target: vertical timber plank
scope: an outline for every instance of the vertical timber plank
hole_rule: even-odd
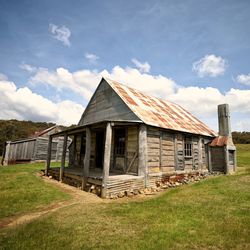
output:
[[[7,166],[9,161],[10,147],[10,141],[9,143],[7,140],[6,145],[3,156],[3,165],[6,166]]]
[[[229,152],[226,145],[225,147],[224,145],[224,149],[225,163],[225,173],[228,174],[229,174]]]
[[[63,176],[65,165],[66,152],[67,148],[67,141],[68,137],[67,134],[64,135],[63,148],[61,161],[60,176],[60,181],[64,180],[63,179]]]
[[[47,149],[47,154],[46,167],[45,174],[48,175],[49,167],[50,169],[51,155],[52,141],[52,136],[49,136],[48,148]]]
[[[177,136],[175,133],[174,138],[174,154],[175,166],[175,170],[178,170],[178,149],[177,140]]]
[[[105,144],[104,155],[103,174],[102,187],[102,191],[101,196],[102,198],[106,198],[107,190],[107,181],[109,176],[110,162],[111,151],[112,135],[112,129],[111,124],[112,123],[108,122],[106,128],[106,133]]]
[[[202,138],[203,137],[199,136],[198,147],[198,151],[199,149],[198,155],[199,159],[198,160],[199,170],[202,170],[202,163],[203,165],[202,160],[202,156],[203,158],[202,153]]]
[[[89,175],[90,160],[91,150],[91,131],[89,127],[86,127],[86,138],[85,155],[84,159],[83,176],[82,188],[84,191],[87,181],[87,179]]]
[[[211,148],[209,144],[208,146],[208,166],[209,172],[212,172],[212,166],[211,153]]]
[[[160,150],[159,155],[159,167],[161,172],[162,170],[162,139],[163,133],[160,129],[160,141],[159,144],[160,142],[159,148],[159,152]]]
[[[148,172],[147,153],[147,127],[145,124],[141,124],[139,127],[139,153],[138,151],[139,158],[138,175],[140,176],[144,176],[144,184],[146,188],[148,185]]]

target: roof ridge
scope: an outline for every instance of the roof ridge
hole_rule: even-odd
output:
[[[170,103],[181,107],[180,105],[174,102],[164,99],[160,97],[154,96],[156,95],[149,94],[146,92],[133,87],[128,86],[124,83],[119,82],[121,81],[114,80],[110,78],[106,77],[102,77],[103,79],[107,81],[111,81],[118,84],[126,87],[129,88],[136,90],[136,91],[141,93],[147,96],[155,98],[161,100],[165,101]]]
[[[211,136],[215,136],[215,132],[211,129],[204,123],[197,118],[192,114],[180,105],[162,98],[157,97],[131,87],[109,78],[103,78],[110,86],[120,97],[135,115],[139,118],[146,124],[185,132],[197,134],[201,134]]]

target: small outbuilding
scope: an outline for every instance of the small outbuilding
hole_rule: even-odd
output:
[[[92,188],[104,198],[134,190],[138,190],[148,187],[154,187],[159,183],[174,177],[182,178],[188,174],[197,175],[213,171],[230,172],[235,170],[236,161],[231,159],[235,156],[235,147],[228,143],[231,139],[229,132],[227,136],[227,143],[222,146],[216,144],[216,140],[220,140],[214,131],[190,113],[177,104],[151,96],[107,78],[102,78],[82,116],[77,127],[53,134],[49,141],[46,174],[65,182],[80,186],[84,189]],[[52,148],[52,138],[64,135],[64,143],[61,168],[50,168],[50,164]],[[69,150],[69,166],[65,169],[65,161],[66,143],[69,137],[73,138]],[[217,167],[219,157],[224,160],[223,165]],[[226,112],[225,124],[229,123],[229,112]],[[233,164],[233,167],[228,167],[228,164]]]
[[[58,132],[62,131],[62,127],[57,125],[56,125],[49,128],[39,132],[37,132],[30,138],[22,139],[13,141],[9,141],[5,142],[5,144],[2,161],[2,165],[14,164],[31,162],[46,161],[47,157],[47,149],[50,135]],[[60,161],[62,156],[62,152],[63,138],[58,137],[53,140],[51,148],[51,160],[56,161]],[[72,139],[68,138],[68,146],[70,143]],[[68,158],[68,153],[67,156]]]

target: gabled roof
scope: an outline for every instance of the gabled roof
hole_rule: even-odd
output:
[[[141,92],[132,88],[121,84],[115,81],[105,78],[104,79],[134,113],[137,117],[141,119],[145,124],[167,129],[202,135],[209,136],[216,136],[215,132],[187,111],[180,106],[174,103],[158,98],[152,96]]]

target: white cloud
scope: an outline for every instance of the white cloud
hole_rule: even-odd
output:
[[[150,71],[151,66],[150,65],[148,62],[145,62],[143,63],[134,58],[131,60],[139,70],[140,72],[145,73],[149,73]]]
[[[249,131],[250,129],[250,121],[237,121],[235,125],[235,130],[238,131]]]
[[[49,26],[49,31],[53,34],[52,37],[60,41],[66,46],[70,46],[70,42],[69,39],[71,35],[71,33],[70,29],[63,25],[64,26],[58,27],[57,25],[50,23]]]
[[[95,64],[99,58],[97,55],[89,53],[87,53],[86,52],[85,57],[85,58],[90,62],[88,63]]]
[[[250,74],[246,75],[243,74],[239,75],[238,75],[236,79],[237,82],[245,85],[250,86]]]
[[[77,124],[83,112],[84,107],[78,104],[71,101],[65,101],[54,103],[46,98],[33,92],[27,87],[21,88],[17,88],[14,83],[6,80],[0,79],[0,90],[1,94],[0,103],[0,111],[1,109],[0,118],[3,119],[12,119],[14,118],[22,120],[44,121],[53,122],[60,124],[66,125]]]
[[[54,71],[42,68],[36,68],[36,71],[32,71],[30,81],[34,86],[39,85],[49,85],[55,89],[60,96],[60,91],[71,91],[80,94],[83,98],[83,103],[87,104],[102,76],[110,78],[152,95],[172,101],[182,106],[217,131],[217,105],[223,103],[229,103],[233,116],[232,125],[232,130],[240,127],[236,124],[241,120],[245,130],[249,120],[250,114],[250,90],[231,89],[224,93],[220,92],[219,89],[210,87],[202,88],[195,86],[186,87],[177,85],[173,80],[161,75],[153,75],[145,73],[141,73],[138,69],[128,67],[124,68],[116,66],[110,71],[105,70],[101,71],[84,69],[79,71],[71,72],[64,68],[59,68]],[[4,92],[0,89],[2,96],[0,103],[1,116],[12,118],[27,119],[30,117],[40,117],[40,120],[68,122],[72,124],[70,113],[75,114],[71,117],[80,117],[84,109],[81,105],[68,101],[58,101],[56,104],[41,96],[32,93],[30,89],[26,88],[17,89],[3,76],[2,82],[8,82],[5,86]],[[75,118],[76,124],[79,119]]]
[[[0,74],[0,81],[3,80],[7,80],[8,79],[7,76],[1,73]]]
[[[25,63],[21,63],[19,66],[20,68],[30,73],[32,73],[36,71],[38,69],[35,67]]]
[[[49,85],[53,87],[59,91],[66,90],[70,90],[76,93],[81,95],[88,100],[91,96],[93,91],[97,85],[100,78],[100,73],[94,71],[86,70],[77,71],[73,73],[69,72],[67,69],[59,68],[54,71],[50,71],[47,69],[38,69],[34,76],[29,80],[33,84],[42,84]]]
[[[210,54],[212,55],[207,55],[205,56],[201,59],[200,60],[193,63],[193,71],[197,72],[198,76],[201,77],[209,76],[212,77],[216,77],[220,75],[223,75],[226,69],[227,65],[227,64],[226,60],[221,57]]]
[[[44,84],[49,85],[60,91],[67,89],[72,91],[83,96],[88,101],[97,85],[101,79],[102,76],[110,78],[128,84],[132,87],[139,89],[145,92],[153,94],[153,95],[165,97],[169,94],[173,93],[175,89],[176,85],[174,81],[166,77],[160,75],[156,76],[151,75],[147,74],[143,74],[136,69],[130,68],[129,67],[124,69],[119,66],[115,66],[110,73],[104,69],[103,71],[89,70],[86,69],[70,73],[66,68],[59,68],[54,71],[50,71],[47,69],[41,69],[41,68],[36,71],[35,75],[31,77],[30,82],[33,84]]]

